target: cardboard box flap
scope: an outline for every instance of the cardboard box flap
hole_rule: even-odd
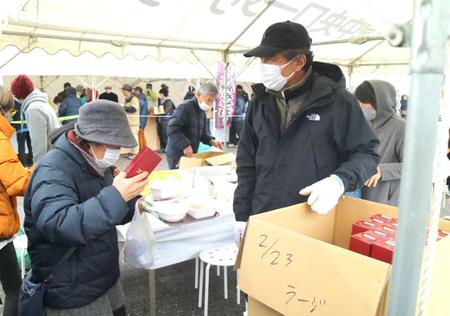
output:
[[[241,258],[239,287],[252,297],[284,315],[305,315],[313,312],[317,315],[344,315],[348,316],[375,315],[389,276],[390,268],[388,264],[363,256],[285,228],[286,225],[276,225],[266,220],[272,216],[267,214],[253,216],[248,224]],[[295,207],[284,209],[286,213],[305,212],[308,207],[304,204]],[[287,226],[301,225],[301,215],[294,221],[290,213],[286,218]],[[279,210],[277,218],[284,217],[283,210]],[[334,230],[324,226],[325,230]],[[328,234],[318,234],[324,236]]]
[[[231,163],[235,161],[236,160],[236,156],[232,153],[220,153],[222,154],[213,157],[207,158],[205,159],[207,163],[213,166],[218,166]]]

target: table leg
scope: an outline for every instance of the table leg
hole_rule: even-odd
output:
[[[155,278],[156,270],[152,269],[150,270],[149,271],[149,302],[150,316],[156,316],[156,282]]]
[[[238,286],[236,286],[237,291],[236,295],[237,293],[237,304],[240,305],[240,290]],[[239,279],[239,270],[236,271],[237,277],[237,283]]]

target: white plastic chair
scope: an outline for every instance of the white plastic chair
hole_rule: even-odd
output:
[[[208,315],[209,286],[209,275],[211,266],[218,266],[218,276],[220,267],[224,267],[224,298],[228,299],[227,267],[234,266],[236,259],[238,249],[235,243],[231,243],[225,245],[211,248],[201,251],[198,257],[200,260],[200,279],[198,284],[198,277],[196,283],[199,287],[199,292],[198,307],[202,308],[203,285],[203,281],[205,278],[204,305],[204,316]],[[237,287],[237,304],[240,304],[240,291]],[[198,263],[196,258],[196,272]],[[206,263],[206,268],[204,271],[204,263]]]
[[[20,259],[21,273],[22,279],[23,279],[25,275],[26,265],[25,258],[25,254],[27,249],[28,241],[27,237],[24,233],[24,235],[21,235],[14,238],[13,242],[16,249],[20,250]]]

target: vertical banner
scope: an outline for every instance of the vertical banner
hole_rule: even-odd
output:
[[[216,101],[216,129],[223,129],[224,135],[227,135],[224,130],[229,129],[231,123],[231,118],[234,112],[235,104],[235,94],[236,76],[235,69],[234,65],[230,64],[218,64],[217,86],[219,91]]]

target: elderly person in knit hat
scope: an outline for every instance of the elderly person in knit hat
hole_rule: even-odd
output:
[[[31,141],[31,146],[33,149],[33,160],[35,164],[42,158],[49,148],[49,144],[48,142],[49,136],[55,129],[60,127],[60,123],[57,117],[56,113],[48,102],[48,98],[47,94],[34,87],[34,85],[30,78],[26,75],[19,75],[11,82],[11,91],[18,102],[22,104],[21,107],[22,114],[21,120],[25,120],[29,130]]]
[[[125,178],[125,174],[114,167],[120,155],[120,148],[131,148],[137,145],[128,124],[126,113],[118,103],[105,100],[98,100],[80,107],[80,115],[74,129],[70,130],[58,138],[54,148],[44,157],[38,166],[29,184],[24,203],[25,215],[25,229],[29,242],[28,249],[32,264],[32,282],[44,282],[51,273],[55,276],[48,282],[45,301],[47,315],[82,315],[86,316],[125,315],[124,298],[119,279],[119,256],[117,232],[115,226],[131,221],[137,200],[148,182],[148,173],[143,173],[131,178]],[[62,266],[57,264],[63,260]]]

